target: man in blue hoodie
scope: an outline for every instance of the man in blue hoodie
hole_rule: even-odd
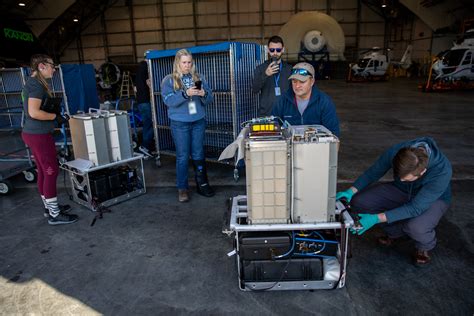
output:
[[[337,193],[336,199],[344,198],[351,203],[351,207],[359,213],[361,228],[352,232],[361,235],[377,223],[382,223],[387,236],[380,237],[378,241],[381,245],[390,246],[396,239],[406,235],[415,241],[416,250],[414,260],[416,265],[423,266],[431,262],[429,253],[436,245],[436,237],[435,228],[449,207],[451,200],[451,187],[450,183],[452,174],[451,164],[432,138],[424,137],[394,145],[382,154],[374,164],[360,176],[348,190]],[[394,181],[387,183],[374,183],[384,176],[392,168]]]
[[[318,89],[315,85],[315,72],[313,66],[308,63],[303,62],[295,65],[292,70],[289,80],[291,80],[291,87],[286,92],[274,105],[272,111],[272,115],[279,117],[292,125],[311,125],[315,124],[324,126],[334,134],[339,137],[340,132],[339,127],[339,122],[334,105],[330,97]]]

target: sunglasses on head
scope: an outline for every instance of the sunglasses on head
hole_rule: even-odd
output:
[[[54,68],[58,66],[59,65],[57,65],[53,63],[51,63],[47,61],[44,61],[41,63],[46,64],[47,64]]]
[[[269,51],[272,53],[276,51],[276,52],[280,53],[282,50],[282,48],[269,48]]]
[[[290,74],[294,75],[292,74],[297,74],[305,76],[312,76],[312,75],[309,71],[305,69],[301,69],[297,68],[298,69],[292,69],[292,73]]]

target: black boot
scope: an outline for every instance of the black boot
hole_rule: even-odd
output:
[[[193,160],[193,165],[195,173],[195,177],[197,189],[197,193],[204,196],[209,197],[211,197],[215,195],[215,193],[213,189],[208,182],[207,173],[205,162],[204,160]]]

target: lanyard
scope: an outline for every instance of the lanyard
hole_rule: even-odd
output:
[[[274,75],[275,87],[279,87],[278,83],[279,81],[282,68],[282,63],[280,63],[279,66],[279,70],[278,75]]]

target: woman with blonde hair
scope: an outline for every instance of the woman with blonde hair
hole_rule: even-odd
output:
[[[64,124],[67,120],[67,115],[64,116],[59,113],[50,113],[43,110],[42,107],[48,99],[53,96],[50,88],[51,84],[51,80],[55,71],[55,66],[50,56],[38,54],[31,57],[31,63],[32,75],[28,79],[22,91],[23,106],[25,115],[25,120],[22,132],[22,138],[27,145],[31,149],[38,172],[37,184],[45,209],[44,216],[48,218],[48,223],[52,225],[69,224],[77,221],[77,215],[64,213],[70,209],[70,205],[59,205],[57,199],[57,193],[56,182],[59,170],[56,153],[55,141],[52,135],[55,125],[55,121],[60,125]]]
[[[178,198],[179,202],[189,202],[188,169],[189,156],[191,156],[194,168],[197,191],[200,194],[207,197],[211,197],[215,194],[208,181],[205,163],[204,146],[204,141],[206,125],[205,114],[205,106],[209,104],[213,101],[213,97],[212,92],[204,78],[196,72],[195,66],[190,52],[185,49],[181,49],[176,53],[173,67],[173,73],[164,78],[161,85],[162,98],[168,109],[168,114],[172,135],[176,149],[176,170],[177,176]]]

